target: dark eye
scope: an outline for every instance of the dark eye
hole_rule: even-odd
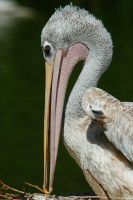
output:
[[[54,48],[51,42],[47,40],[42,44],[42,47],[44,59],[50,62],[52,60],[53,60],[55,52]]]
[[[44,52],[46,57],[51,55],[51,47],[48,45],[46,45],[44,49]]]

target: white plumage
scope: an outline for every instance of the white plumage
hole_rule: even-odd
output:
[[[62,92],[66,89],[63,84],[66,86],[70,75],[75,64],[80,60],[86,60],[82,71],[71,93],[66,107],[64,125],[64,132],[63,136],[65,145],[70,154],[81,168],[88,182],[97,195],[109,199],[133,199],[133,126],[133,103],[123,103],[113,97],[107,93],[100,89],[96,88],[97,83],[101,75],[108,67],[112,58],[112,43],[111,36],[104,27],[101,21],[96,19],[93,15],[84,10],[71,5],[61,8],[54,13],[45,26],[42,32],[41,39],[41,44],[42,44],[46,61],[50,63],[54,62],[56,53],[60,48],[63,52],[60,68],[60,74],[58,80],[56,99],[55,118],[55,133],[60,132],[61,116],[64,97],[65,92]],[[46,49],[44,43],[47,41],[54,46],[49,57],[46,56]]]

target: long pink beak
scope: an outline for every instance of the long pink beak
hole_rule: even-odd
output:
[[[62,49],[59,49],[56,53],[55,58],[53,63],[47,63],[46,61],[46,78],[45,99],[45,108],[44,129],[44,180],[43,189],[46,194],[51,193],[53,188],[54,173],[55,171],[56,161],[57,157],[59,140],[60,134],[62,117],[63,107],[66,89],[69,78],[75,64],[80,60],[84,60],[88,55],[88,50],[85,45],[81,44],[82,43],[78,43],[71,46],[68,50],[66,54],[65,55]]]

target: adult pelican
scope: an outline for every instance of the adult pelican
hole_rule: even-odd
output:
[[[56,10],[43,29],[41,37],[41,43],[46,64],[46,85],[45,108],[44,133],[44,192],[51,192],[52,190],[58,147],[61,125],[64,99],[68,81],[72,71],[77,62],[84,60],[85,64],[71,93],[65,110],[64,123],[64,134],[63,132],[64,143],[69,153],[81,168],[89,184],[98,196],[105,197],[108,199],[133,199],[133,113],[130,104],[121,102],[104,91],[100,89],[96,88],[98,80],[102,74],[108,67],[112,58],[112,42],[111,37],[103,25],[102,22],[86,11],[71,5]]]

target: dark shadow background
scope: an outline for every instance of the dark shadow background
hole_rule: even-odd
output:
[[[0,179],[9,185],[19,189],[26,188],[27,191],[37,191],[34,189],[28,188],[24,184],[25,181],[42,187],[43,181],[43,123],[44,101],[44,92],[45,84],[44,75],[45,73],[44,62],[40,45],[40,35],[43,27],[56,8],[69,4],[71,2],[76,5],[88,10],[98,18],[102,20],[107,30],[111,33],[114,45],[114,51],[113,60],[110,67],[102,77],[98,85],[100,87],[122,101],[133,101],[133,38],[133,1],[131,0],[126,1],[122,0],[73,0],[69,1],[65,0],[50,1],[40,0],[18,0],[21,6],[28,6],[34,13],[32,17],[13,17],[9,16],[9,19],[5,19],[0,16],[0,102]],[[90,189],[81,171],[75,162],[71,158],[65,149],[61,140],[60,144],[54,184],[54,189],[53,193],[61,195],[78,192],[88,192]],[[67,93],[67,97],[77,77],[81,67],[77,67],[74,72],[70,81],[69,88]]]

